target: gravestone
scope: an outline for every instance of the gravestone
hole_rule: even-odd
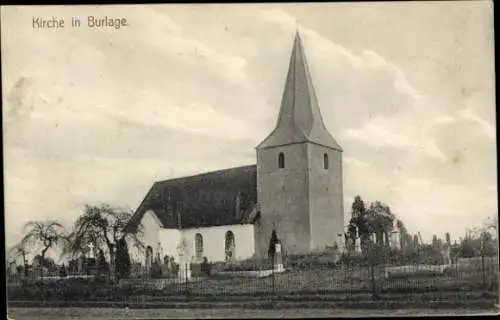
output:
[[[167,268],[168,268],[170,276],[177,277],[178,275],[179,269],[178,271],[178,266],[175,261],[175,259],[172,255],[172,257],[170,257]]]
[[[85,273],[85,255],[82,253],[78,259],[78,266],[77,271],[79,275],[81,275]]]
[[[8,273],[9,275],[13,275],[17,274],[17,265],[16,261],[11,260],[10,262],[9,260],[9,266]]]
[[[155,261],[157,264],[161,266],[163,263],[163,259],[161,258],[163,255],[163,249],[160,242],[159,242],[157,246],[156,252],[156,256]]]
[[[89,251],[89,258],[94,258],[95,260],[95,254],[94,250],[95,246],[94,247],[93,243],[90,243],[88,246],[90,250]]]
[[[275,272],[281,272],[284,270],[282,256],[281,243],[277,242],[275,245],[275,252],[274,263],[273,268]]]
[[[390,240],[389,238],[390,243],[390,247],[397,250],[401,249],[401,238],[400,240],[401,235],[400,232],[396,231],[392,231],[390,235]]]
[[[59,269],[59,276],[62,277],[67,277],[68,274],[66,266],[63,264]]]
[[[163,259],[162,270],[162,275],[166,277],[169,277],[171,272],[170,263],[170,259],[168,255],[165,255]]]
[[[452,264],[451,253],[451,247],[447,243],[443,246],[442,251],[442,252],[444,263],[444,265],[448,265],[448,266]]]
[[[191,278],[191,271],[190,260],[187,255],[183,254],[185,253],[180,253],[179,256],[179,270],[178,274],[180,282],[189,281]]]
[[[339,262],[341,254],[341,251],[336,243],[335,244],[332,253],[332,262],[335,264]]]
[[[356,238],[354,250],[354,253],[361,253],[362,249],[361,251],[361,240],[360,238]]]

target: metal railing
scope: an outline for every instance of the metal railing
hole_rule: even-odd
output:
[[[494,298],[498,293],[498,263],[493,260],[483,261],[478,264],[455,264],[444,266],[437,266],[417,264],[395,266],[381,263],[363,264],[314,265],[298,268],[291,268],[282,273],[272,272],[271,273],[246,271],[232,272],[215,272],[209,276],[194,275],[189,278],[182,279],[178,276],[154,278],[142,275],[112,282],[105,275],[95,276],[74,276],[60,277],[53,275],[41,278],[31,274],[27,276],[7,275],[9,299],[119,299],[136,299],[147,297],[151,300],[184,297],[203,299],[230,298],[246,297],[244,298],[280,297],[289,299],[319,296],[342,300],[357,299],[377,299],[383,297],[397,299],[413,299],[417,296],[436,300],[452,295],[465,297],[469,292],[478,292],[482,296],[490,294]],[[188,275],[187,268],[183,274]]]

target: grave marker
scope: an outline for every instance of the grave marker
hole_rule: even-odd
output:
[[[95,258],[95,254],[94,250],[95,246],[94,247],[93,243],[90,243],[88,246],[90,250],[89,253],[89,258]]]
[[[189,258],[190,256],[189,252],[187,252],[188,250],[187,244],[185,240],[181,240],[181,242],[178,247],[179,265],[179,270],[178,274],[180,282],[189,281],[191,278],[191,262]]]
[[[284,269],[282,259],[281,243],[277,242],[275,245],[275,252],[274,265],[273,267],[275,272],[282,272]]]

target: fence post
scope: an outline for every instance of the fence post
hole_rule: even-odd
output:
[[[185,295],[188,296],[189,294],[188,279],[189,281],[188,276],[188,265],[189,264],[185,263]]]
[[[482,281],[483,285],[486,285],[486,281],[485,266],[484,252],[482,252],[481,257],[481,267],[482,277]]]
[[[369,247],[368,259],[369,265],[371,282],[372,286],[372,297],[374,300],[378,298],[377,287],[375,272],[377,248],[375,245],[371,244]]]
[[[275,254],[273,254],[272,259],[272,294],[274,299],[275,293],[276,295],[275,288],[275,258]]]
[[[372,287],[372,295],[375,299],[376,297],[376,290],[375,275],[374,266],[373,262],[370,262],[370,275]]]

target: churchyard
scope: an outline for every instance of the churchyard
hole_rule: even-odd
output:
[[[271,299],[301,303],[316,303],[322,301],[338,302],[395,301],[418,304],[427,301],[453,301],[457,303],[475,301],[495,301],[498,291],[498,262],[496,258],[471,258],[459,259],[448,265],[427,265],[423,264],[399,265],[380,263],[370,263],[359,258],[356,262],[345,257],[335,262],[330,253],[299,256],[295,261],[286,258],[284,269],[270,274],[249,269],[267,269],[269,263],[254,261],[212,264],[201,272],[201,266],[191,266],[192,273],[190,279],[181,279],[178,274],[153,275],[137,270],[126,279],[111,281],[105,273],[83,270],[84,274],[64,275],[49,274],[42,278],[33,275],[9,277],[8,286],[9,302],[34,301],[98,302],[111,301],[129,304],[177,302],[227,301],[251,303]]]
[[[426,243],[408,235],[399,238],[401,246],[394,246],[394,242],[384,241],[384,237],[375,237],[373,231],[367,232],[370,237],[365,237],[358,231],[348,238],[343,249],[336,245],[300,255],[283,252],[279,236],[270,238],[268,258],[235,259],[229,254],[225,262],[189,258],[180,245],[177,257],[161,256],[158,249],[156,256],[146,255],[146,259],[134,261],[130,257],[123,235],[115,239],[116,246],[111,246],[114,255],[105,254],[106,246],[102,241],[98,247],[88,240],[88,233],[82,233],[79,238],[73,233],[58,235],[70,256],[64,263],[58,264],[44,256],[44,248],[31,265],[26,258],[27,245],[15,247],[16,254],[23,258],[24,264],[8,263],[7,290],[9,304],[20,306],[53,304],[69,306],[105,306],[110,303],[117,306],[154,306],[173,307],[183,304],[187,307],[208,307],[214,303],[237,303],[256,308],[277,306],[276,302],[311,306],[323,303],[348,304],[353,307],[363,304],[378,305],[392,303],[395,308],[407,304],[414,306],[432,303],[493,305],[498,296],[498,257],[495,239],[480,232],[478,237],[468,236],[453,244],[448,235],[445,240],[433,239],[432,243]],[[27,235],[37,240],[48,236],[56,240],[56,223],[49,224],[33,223],[34,228]],[[81,221],[95,223],[93,207]],[[124,222],[130,217],[125,215]]]

